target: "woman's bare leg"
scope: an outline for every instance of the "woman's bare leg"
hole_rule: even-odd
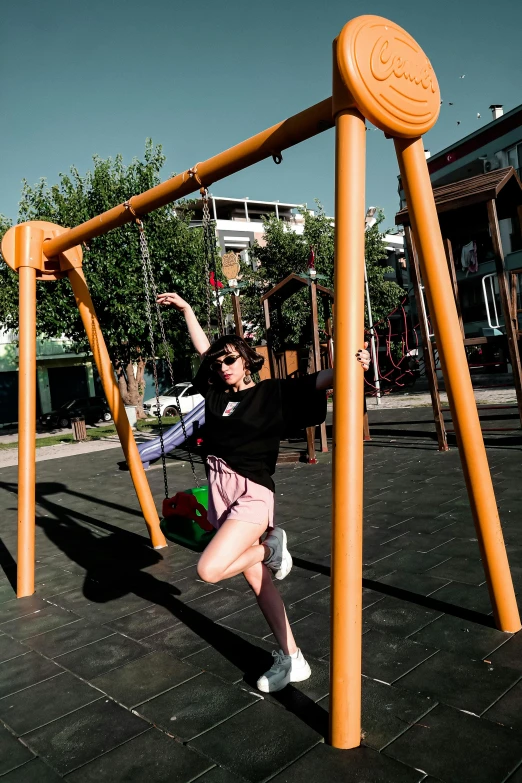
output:
[[[287,617],[283,601],[272,580],[270,570],[261,562],[259,562],[244,571],[245,578],[255,594],[260,608],[280,647],[286,655],[294,654],[298,649]]]
[[[268,521],[262,525],[245,522],[235,519],[227,519],[219,529],[200,557],[197,568],[200,578],[207,582],[214,583],[237,575],[262,562],[266,554],[266,547],[258,542],[268,526]]]
[[[197,566],[199,577],[207,582],[214,583],[242,573],[255,594],[260,608],[279,645],[286,655],[297,652],[297,647],[287,617],[283,601],[272,580],[270,571],[262,562],[266,553],[266,547],[259,543],[260,537],[265,531],[268,523],[262,526],[234,519],[227,519],[203,552]]]

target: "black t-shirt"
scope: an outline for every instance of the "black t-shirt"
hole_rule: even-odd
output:
[[[213,455],[222,459],[237,473],[273,491],[274,483],[271,477],[275,470],[282,433],[322,423],[326,417],[326,393],[315,388],[317,373],[296,379],[266,380],[236,393],[220,386],[209,385],[207,372],[202,367],[193,381],[194,386],[205,398],[205,425],[204,448],[207,455]]]

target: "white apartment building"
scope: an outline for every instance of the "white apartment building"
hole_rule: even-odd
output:
[[[304,229],[304,218],[300,211],[304,205],[284,203],[276,201],[255,201],[248,198],[241,199],[215,196],[209,196],[210,216],[215,225],[216,235],[221,254],[229,251],[240,252],[249,248],[255,240],[262,245],[264,238],[263,217],[274,216],[285,223],[289,229],[298,234],[302,234]],[[190,207],[194,214],[191,225],[198,226],[202,225],[203,211],[203,202],[199,199]]]

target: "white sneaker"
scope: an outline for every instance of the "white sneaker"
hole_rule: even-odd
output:
[[[272,530],[265,539],[264,543],[271,548],[272,552],[268,558],[264,562],[274,573],[275,578],[279,580],[283,579],[290,573],[293,563],[292,558],[287,547],[287,535],[283,528],[277,527]]]
[[[291,682],[300,682],[309,678],[311,674],[311,668],[299,649],[297,655],[293,658],[289,655],[285,655],[281,650],[277,651],[275,649],[272,653],[274,659],[274,663],[270,669],[257,680],[257,688],[264,693],[269,693],[281,690]]]

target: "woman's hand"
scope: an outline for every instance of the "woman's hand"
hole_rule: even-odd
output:
[[[190,309],[190,305],[184,300],[175,292],[171,292],[169,293],[162,293],[157,296],[157,303],[161,305],[169,306],[173,306],[179,311],[183,312]]]
[[[317,375],[316,385],[316,389],[321,390],[331,389],[333,386],[333,369],[319,371]],[[368,371],[370,364],[370,354],[366,349],[369,343],[365,342],[364,344],[364,348],[359,350],[356,354],[357,361],[362,365],[364,371]]]
[[[191,340],[196,351],[201,357],[207,351],[210,346],[209,341],[190,305],[175,292],[166,292],[157,295],[157,304],[167,306],[173,306],[179,311],[183,313],[188,329]]]
[[[359,350],[356,355],[358,361],[362,364],[364,371],[368,371],[370,364],[370,353],[366,350],[368,346],[368,342],[364,342],[364,348]]]

